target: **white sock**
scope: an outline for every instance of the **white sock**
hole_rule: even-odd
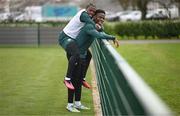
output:
[[[73,106],[73,103],[68,103],[67,107],[68,106],[69,107]]]
[[[81,102],[79,101],[75,101],[75,105],[78,106],[82,105],[81,104]]]
[[[65,80],[71,80],[71,78],[65,77]]]

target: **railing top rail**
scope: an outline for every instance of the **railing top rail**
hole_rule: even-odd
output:
[[[139,100],[142,104],[147,112],[151,115],[172,116],[173,113],[170,110],[166,105],[156,94],[142,79],[135,71],[127,62],[115,49],[111,46],[107,40],[105,40],[101,41],[105,44],[105,46],[113,57],[116,59],[116,62],[119,68],[122,72],[125,78],[131,87],[138,98]]]

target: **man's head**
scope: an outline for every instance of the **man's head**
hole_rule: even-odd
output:
[[[103,25],[105,18],[105,11],[101,9],[97,9],[93,18],[94,22],[100,25],[101,27]]]
[[[96,10],[96,6],[95,5],[90,3],[90,4],[87,5],[86,10],[89,16],[92,17],[94,16]]]

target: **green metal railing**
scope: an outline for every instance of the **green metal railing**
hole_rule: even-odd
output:
[[[167,116],[171,116],[172,114],[168,108],[158,97],[146,84],[141,78],[128,64],[114,48],[105,40],[101,41],[96,40],[91,47],[93,55],[93,58],[96,70],[96,75],[98,86],[100,96],[100,100],[102,109],[102,114],[105,115],[140,115]]]

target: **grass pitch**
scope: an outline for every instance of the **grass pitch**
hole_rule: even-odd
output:
[[[17,48],[0,48],[0,115],[55,115],[59,116],[64,115],[70,116],[89,115],[94,115],[91,91],[83,88],[82,99],[82,103],[92,108],[88,111],[81,111],[81,113],[72,113],[68,112],[65,108],[67,103],[67,90],[62,82],[66,71],[67,66],[67,62],[64,51],[62,49],[54,47],[55,48],[23,48]],[[121,46],[117,49],[123,56],[143,78],[155,91],[170,107],[174,111],[178,114],[180,114],[180,95],[179,97],[180,89],[179,85],[180,79],[179,73],[180,71],[180,44],[141,44],[135,45],[127,44]],[[88,74],[87,80],[90,81],[90,74]]]
[[[94,111],[93,107],[91,91],[83,88],[82,99],[82,103],[92,109],[88,111],[81,111],[81,113],[72,113],[68,112],[65,108],[67,104],[67,90],[62,82],[67,68],[67,61],[65,56],[65,52],[60,47],[46,48],[21,48],[16,47],[14,48],[0,48],[0,115],[7,115],[11,116],[16,115],[48,115],[65,116],[65,115],[69,116],[74,115],[72,116],[78,115],[76,116],[83,115],[94,115]],[[90,73],[87,78],[90,83]]]

